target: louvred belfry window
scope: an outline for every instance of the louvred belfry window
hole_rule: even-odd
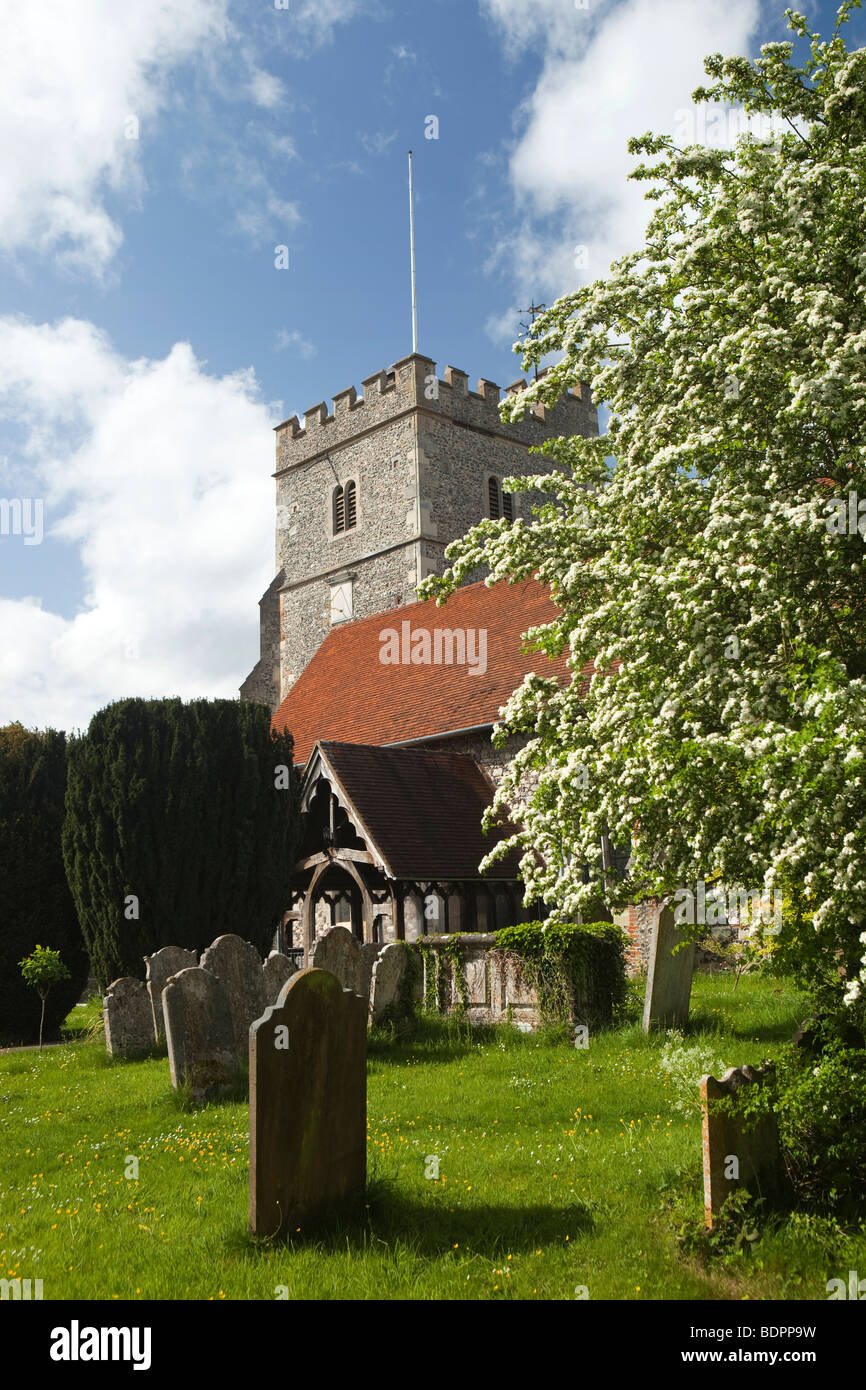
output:
[[[503,491],[502,498],[502,508],[503,516],[508,522],[512,522],[514,518],[513,499],[512,494]]]
[[[497,478],[490,476],[488,483],[489,507],[489,514],[491,519],[499,519],[500,513],[499,485]]]
[[[333,496],[333,528],[334,534],[345,531],[345,501],[344,490],[342,486],[338,486],[334,491]]]
[[[356,486],[354,481],[351,481],[346,484],[345,491],[345,525],[347,530],[355,527],[357,518],[356,505]]]

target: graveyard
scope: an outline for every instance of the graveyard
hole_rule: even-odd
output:
[[[161,0],[137,7],[6,4],[13,12],[1,249],[10,275],[0,361],[3,470],[19,497],[0,498],[4,617],[0,734],[0,1302],[42,1302],[51,1360],[127,1361],[158,1372],[252,1351],[259,1376],[280,1353],[256,1304],[520,1301],[648,1305],[613,1365],[719,1360],[827,1362],[853,1344],[817,1303],[866,1300],[866,21],[863,0],[818,0],[807,15],[758,4],[558,0],[379,5],[378,0]],[[188,1337],[190,1303],[232,1303],[213,1336]],[[690,1345],[735,1335],[724,1356]],[[31,1316],[26,1347],[45,1360]]]
[[[825,1283],[840,1268],[866,1267],[866,1240],[828,1219],[789,1212],[763,1224],[755,1249],[706,1260],[691,1252],[683,1234],[702,1227],[700,1076],[783,1053],[802,1014],[802,1000],[783,980],[698,973],[684,1046],[664,1031],[642,1032],[638,1014],[576,1048],[553,1030],[527,1034],[505,1025],[476,1029],[454,1018],[429,1018],[406,1040],[387,1028],[370,1030],[367,1052],[367,1184],[357,1214],[289,1233],[285,1243],[254,1236],[249,1231],[249,1108],[245,1090],[200,1104],[172,1086],[164,1047],[141,1059],[111,1057],[99,1032],[100,998],[71,1016],[77,1032],[59,1047],[0,1054],[0,1262],[3,1278],[29,1273],[42,1278],[45,1298],[119,1300],[526,1299],[709,1300],[826,1298]]]

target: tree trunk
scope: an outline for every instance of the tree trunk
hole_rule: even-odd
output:
[[[40,1054],[43,1046],[43,1030],[46,996],[42,994],[41,999],[42,1005],[40,1023],[39,1046]]]

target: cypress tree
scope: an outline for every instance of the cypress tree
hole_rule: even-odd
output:
[[[294,773],[292,736],[272,734],[267,707],[233,700],[198,701],[127,699],[111,704],[94,716],[86,734],[70,742],[63,848],[68,877],[97,978],[104,987],[123,973],[144,978],[143,956],[171,943],[199,951],[223,933],[235,932],[266,953],[288,898],[288,888],[299,826],[299,780]],[[274,770],[282,764],[290,769],[289,788],[278,789]]]
[[[0,729],[0,1043],[7,1045],[34,1043],[39,1037],[40,1007],[37,997],[21,976],[19,963],[39,946],[58,951],[70,977],[50,990],[45,1009],[45,1038],[57,1037],[59,1026],[84,989],[88,973],[87,953],[72,898],[67,885],[61,849],[67,767],[66,737],[62,732],[26,730],[19,722]]]

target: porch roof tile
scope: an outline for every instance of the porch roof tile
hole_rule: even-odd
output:
[[[413,748],[392,748],[325,741],[319,743],[325,762],[330,766],[393,878],[419,880],[463,880],[479,878],[479,862],[511,829],[505,827],[485,834],[481,827],[482,816],[493,800],[493,784],[470,755]],[[512,851],[483,877],[496,881],[519,879],[520,851]]]

